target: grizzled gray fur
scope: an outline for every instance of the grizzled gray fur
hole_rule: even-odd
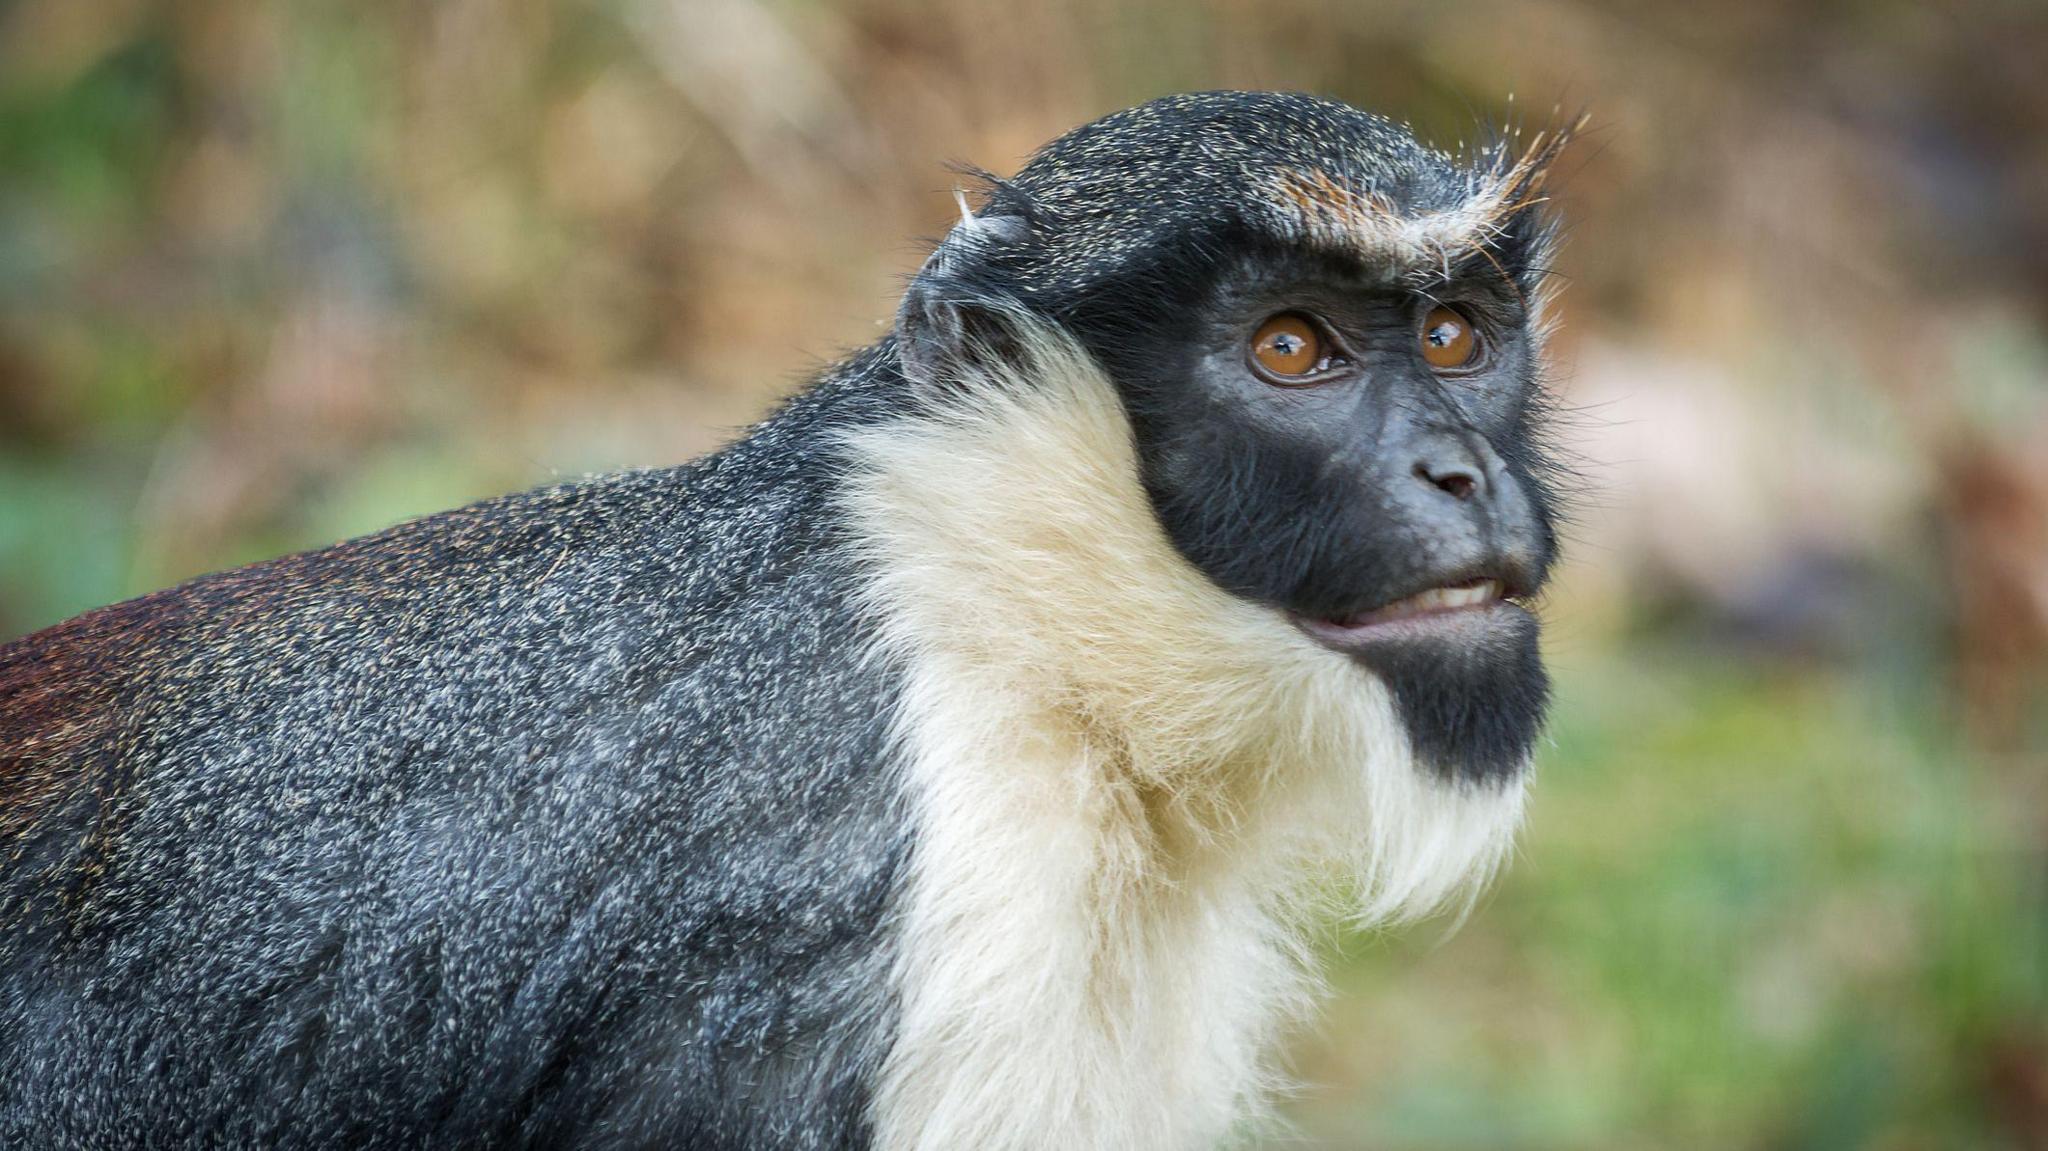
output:
[[[865,1088],[888,1032],[886,907],[907,847],[898,801],[882,767],[893,677],[859,661],[863,633],[833,511],[829,432],[884,416],[891,382],[883,353],[860,356],[737,445],[683,470],[635,473],[488,502],[328,550],[212,577],[79,619],[0,650],[0,757],[8,804],[0,816],[0,1147],[860,1146]]]

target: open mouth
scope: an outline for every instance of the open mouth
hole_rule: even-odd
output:
[[[1316,637],[1340,647],[1380,639],[1395,639],[1456,629],[1468,623],[1479,623],[1504,611],[1521,612],[1512,590],[1499,577],[1479,576],[1426,589],[1372,609],[1342,618],[1299,618],[1299,624]]]
[[[1344,619],[1327,621],[1341,627],[1361,627],[1393,621],[1486,607],[1504,599],[1504,585],[1498,578],[1478,577],[1456,583],[1430,588],[1377,608]]]

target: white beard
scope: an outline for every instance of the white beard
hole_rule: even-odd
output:
[[[1344,890],[1356,917],[1377,923],[1418,916],[1475,893],[1509,850],[1525,796],[1523,778],[1481,788],[1449,781],[1417,763],[1385,687],[1359,664],[1310,640],[1277,611],[1227,594],[1174,551],[1141,488],[1131,429],[1111,383],[1071,340],[1044,332],[1026,341],[1023,366],[956,380],[927,412],[856,435],[849,497],[889,658],[908,676],[898,730],[915,833],[910,877],[898,912],[900,1024],[874,1103],[878,1147],[890,1149],[1160,1149],[1210,1146],[1253,1122],[1276,1083],[1275,1039],[1314,999],[1315,980],[1304,959],[1308,900]]]

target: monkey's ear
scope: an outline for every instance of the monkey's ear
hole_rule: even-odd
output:
[[[979,362],[1001,358],[1013,338],[1011,319],[1022,305],[995,285],[990,265],[1029,238],[1030,224],[1024,215],[995,214],[978,216],[971,211],[962,192],[955,191],[962,217],[932,253],[906,290],[896,321],[898,353],[905,374],[918,387],[939,389]]]

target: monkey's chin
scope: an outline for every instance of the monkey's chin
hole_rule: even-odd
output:
[[[1387,685],[1417,760],[1446,780],[1476,785],[1501,784],[1523,772],[1547,711],[1550,684],[1541,659],[1537,618],[1516,603],[1496,598],[1481,602],[1419,612],[1379,613],[1347,621],[1296,619],[1297,625],[1322,644],[1353,659]]]

